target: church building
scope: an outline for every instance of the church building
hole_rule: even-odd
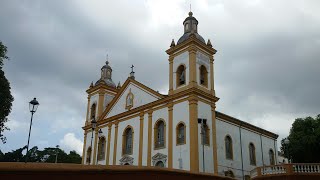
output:
[[[87,113],[84,128],[84,140],[82,164],[99,165],[129,165],[141,167],[146,166],[156,166],[171,169],[178,169],[198,173],[209,173],[217,175],[234,177],[238,179],[247,178],[251,170],[259,166],[277,164],[277,141],[278,135],[223,113],[216,111],[216,106],[219,99],[216,95],[214,83],[214,56],[216,52],[209,40],[205,41],[203,37],[198,33],[198,21],[190,11],[188,16],[183,22],[184,33],[175,44],[174,39],[166,52],[168,56],[169,74],[169,92],[165,95],[158,92],[141,83],[135,78],[133,69],[125,83],[116,85],[112,79],[112,69],[108,60],[101,70],[101,77],[96,83],[92,83],[87,91],[88,96]]]

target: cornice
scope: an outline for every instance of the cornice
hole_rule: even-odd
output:
[[[92,92],[104,90],[108,90],[115,93],[118,93],[119,90],[115,88],[110,87],[105,84],[99,84],[93,87],[91,87],[85,91],[89,94],[91,94]]]
[[[255,126],[246,122],[242,121],[238,119],[222,113],[217,111],[216,112],[216,117],[220,118],[227,121],[231,122],[231,123],[239,125],[240,127],[244,127],[246,128],[262,134],[273,138],[276,139],[278,138],[278,135],[269,131],[263,129]]]
[[[131,114],[138,113],[142,111],[146,111],[150,114],[149,110],[150,111],[152,112],[152,108],[159,105],[168,103],[173,101],[174,100],[187,96],[197,97],[198,96],[208,99],[209,101],[216,102],[220,99],[219,98],[207,93],[202,91],[197,88],[191,88],[186,90],[163,98],[149,103],[124,112],[105,119],[101,117],[105,116],[103,113],[102,115],[97,122],[97,126],[112,121],[125,117]],[[92,128],[88,125],[83,127],[83,129]],[[109,107],[109,105],[105,112],[107,112]]]
[[[193,35],[192,37],[192,35],[188,38],[189,39],[177,45],[172,47],[167,50],[166,51],[166,52],[169,56],[178,51],[191,45],[200,47],[201,48],[207,51],[211,55],[213,55],[218,51],[213,48],[207,45],[199,40]]]

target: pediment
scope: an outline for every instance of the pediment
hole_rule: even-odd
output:
[[[163,95],[134,80],[130,79],[127,79],[127,80],[118,93],[106,109],[102,116],[105,119],[116,115],[130,110],[163,98]]]
[[[128,155],[124,155],[119,161],[120,161],[120,165],[132,165],[134,160],[134,158]]]

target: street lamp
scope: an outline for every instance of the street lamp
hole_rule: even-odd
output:
[[[59,145],[56,145],[56,156],[55,163],[57,163],[58,153],[58,151]]]
[[[91,155],[93,151],[92,143],[93,139],[93,131],[95,130],[97,122],[93,116],[93,118],[91,122],[92,131],[91,142],[91,153],[89,159],[89,165],[91,162]]]
[[[204,152],[205,136],[205,131],[204,126],[206,125],[207,119],[204,119],[198,118],[198,123],[201,124],[201,134],[200,132],[202,139],[202,146],[203,162],[203,172],[205,172],[205,167]]]
[[[33,100],[29,102],[29,109],[31,113],[31,119],[29,131],[28,140],[27,147],[26,156],[25,163],[27,163],[28,159],[28,155],[29,145],[30,137],[31,129],[32,125],[33,115],[36,111],[39,105],[39,103],[36,99],[35,97]]]
[[[287,137],[284,141],[284,143],[286,146],[287,155],[288,159],[288,163],[290,163],[289,152],[289,147],[288,147],[290,142],[288,138]]]

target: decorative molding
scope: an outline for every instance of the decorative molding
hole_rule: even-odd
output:
[[[118,161],[120,161],[120,165],[133,165],[134,159],[134,158],[128,155],[123,155],[123,157]]]
[[[157,162],[162,161],[165,166],[167,159],[167,155],[160,153],[158,153],[156,154],[152,157],[152,162],[154,167],[155,166]]]

